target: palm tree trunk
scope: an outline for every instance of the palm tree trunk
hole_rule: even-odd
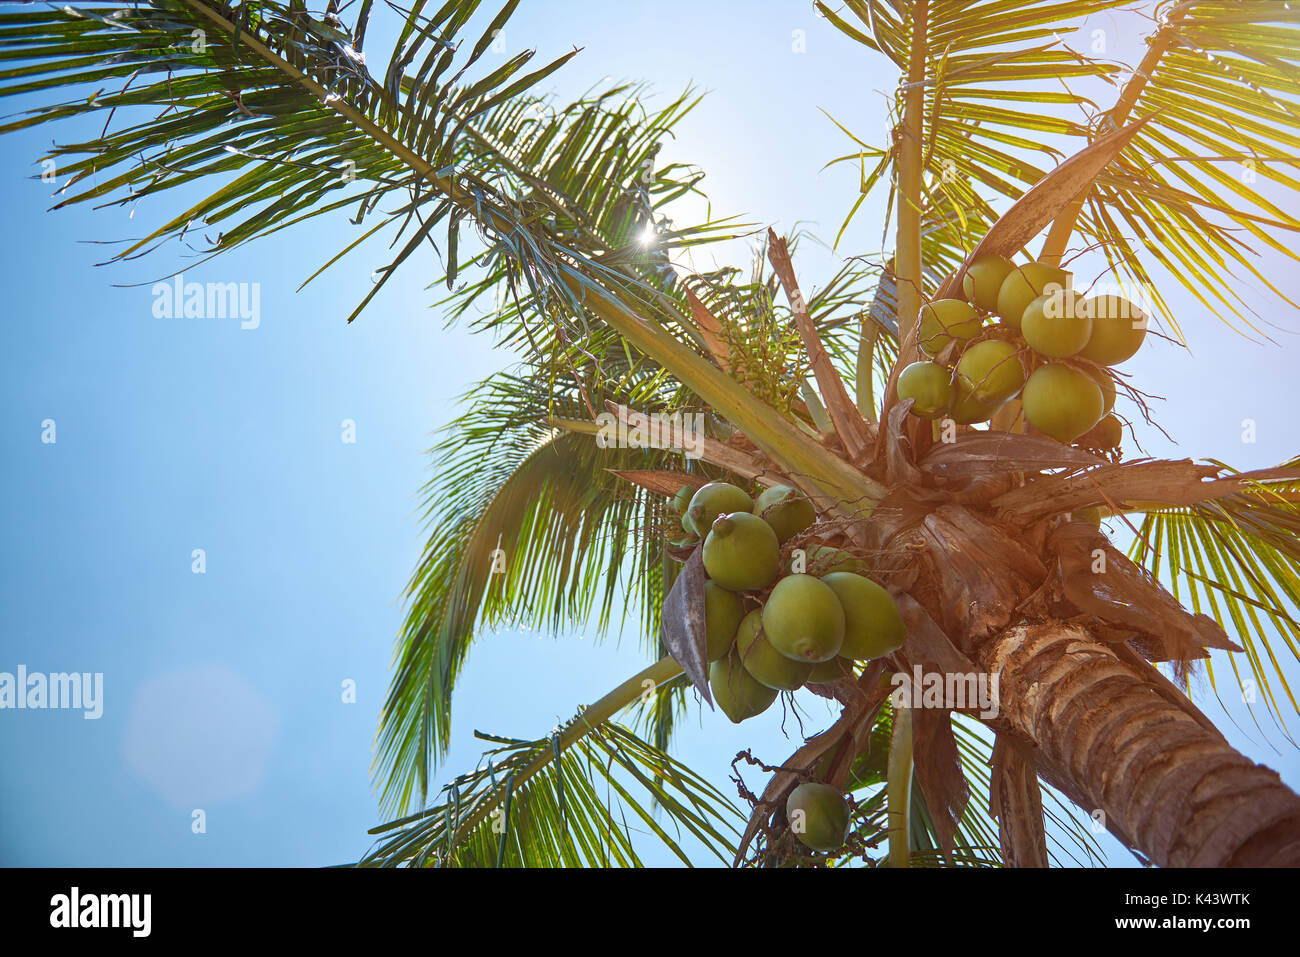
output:
[[[1076,623],[1050,622],[1041,624],[1019,623],[984,642],[978,652],[978,666],[1000,681],[1000,714],[990,725],[1028,740],[1038,749],[1035,760],[1040,775],[1097,818],[1129,846],[1157,865],[1177,867],[1260,866],[1300,866],[1300,798],[1282,783],[1277,773],[1237,753],[1195,708],[1188,708]]]

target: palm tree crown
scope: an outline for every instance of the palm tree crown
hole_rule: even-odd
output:
[[[374,3],[155,1],[24,7],[0,13],[1,95],[35,94],[42,105],[6,119],[0,131],[93,114],[106,120],[95,139],[51,148],[64,185],[58,204],[118,203],[199,187],[204,196],[114,256],[126,260],[182,237],[211,257],[322,215],[346,215],[359,231],[309,282],[376,238],[393,250],[350,322],[407,260],[435,262],[445,315],[493,334],[518,363],[475,387],[432,451],[437,472],[422,492],[430,536],[407,589],[408,609],[377,742],[376,775],[390,813],[365,864],[566,866],[641,863],[631,832],[644,829],[689,865],[684,836],[723,863],[1027,864],[1097,860],[1096,842],[1068,805],[1106,811],[1106,826],[1143,857],[1162,864],[1292,862],[1300,852],[1300,802],[1272,773],[1236,754],[1186,694],[1188,673],[1217,647],[1280,727],[1297,704],[1284,673],[1300,647],[1300,459],[1251,473],[1217,462],[1134,460],[1035,432],[1014,397],[981,429],[963,425],[946,439],[899,390],[899,373],[924,355],[917,320],[924,303],[963,295],[963,275],[983,256],[1030,256],[1051,267],[1095,251],[1118,282],[1151,291],[1151,308],[1181,338],[1158,283],[1167,274],[1229,324],[1252,325],[1239,277],[1252,276],[1294,307],[1253,261],[1260,245],[1297,259],[1294,156],[1300,141],[1300,14],[1279,1],[1155,3],[1144,58],[1130,70],[1062,40],[1122,0],[850,0],[815,5],[829,24],[899,70],[889,129],[878,143],[844,128],[862,184],[845,226],[872,193],[888,193],[890,255],[851,258],[818,289],[801,290],[795,264],[801,237],[758,233],[762,254],[749,270],[688,271],[680,251],[757,232],[733,219],[680,223],[681,199],[702,189],[700,169],[660,160],[661,146],[699,98],[690,90],[651,110],[637,85],[620,85],[561,104],[538,90],[574,53],[539,66],[532,55],[486,56],[519,0],[488,12],[475,0],[396,7],[397,40],[386,60],[365,46]],[[772,769],[764,792],[734,800],[670,754],[674,726],[709,693],[700,549],[682,538],[672,496],[712,480],[760,489],[789,484],[814,504],[819,520],[785,548],[839,547],[889,589],[908,628],[906,645],[811,689],[841,707],[840,718]],[[601,634],[631,616],[651,664],[543,739],[490,738],[483,762],[425,801],[450,740],[454,689],[474,638],[506,622],[548,629],[591,623]],[[1001,676],[1003,712],[983,722],[973,709],[901,707],[889,698],[889,677],[915,668]],[[815,779],[853,796],[851,835],[840,851],[813,856],[793,838],[785,801],[797,784]],[[609,447],[595,438],[610,415],[631,429],[648,413],[700,414],[700,458],[683,461],[679,448]],[[1076,517],[1094,507],[1136,523],[1129,555]],[[1110,85],[1114,102],[1099,105],[1079,89]],[[1147,415],[1142,392],[1121,382],[1125,400]],[[1250,184],[1223,165],[1249,163]],[[1177,834],[1219,834],[1193,847]],[[1252,828],[1220,826],[1234,813]]]

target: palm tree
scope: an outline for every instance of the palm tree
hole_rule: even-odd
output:
[[[559,105],[534,90],[574,54],[536,68],[526,52],[500,62],[485,57],[518,0],[470,33],[479,0],[397,6],[397,38],[386,64],[364,50],[373,0],[309,11],[302,2],[155,1],[19,8],[0,14],[3,95],[64,90],[66,98],[7,119],[3,130],[95,113],[106,119],[95,139],[52,148],[66,203],[121,202],[214,183],[205,197],[116,255],[126,259],[206,225],[211,256],[318,216],[350,209],[359,236],[319,271],[386,232],[395,253],[349,322],[408,258],[433,246],[451,316],[496,334],[521,364],[482,383],[433,453],[440,469],[426,489],[431,538],[412,580],[394,682],[383,711],[376,766],[390,820],[363,864],[638,864],[629,816],[690,864],[682,836],[734,864],[841,863],[1039,866],[1094,847],[1064,802],[1075,804],[1150,863],[1178,866],[1300,864],[1300,800],[1274,773],[1236,752],[1187,694],[1188,672],[1219,648],[1278,724],[1295,702],[1278,659],[1298,653],[1300,460],[1245,474],[1216,461],[1111,460],[1031,432],[1013,400],[983,429],[962,426],[948,443],[897,394],[898,372],[918,358],[917,317],[923,302],[954,292],[977,254],[1021,255],[1045,231],[1038,259],[1054,264],[1095,248],[1118,277],[1157,291],[1154,271],[1167,272],[1227,321],[1249,321],[1237,277],[1253,275],[1252,241],[1294,258],[1299,221],[1268,197],[1291,196],[1300,122],[1297,11],[1272,0],[1158,3],[1144,60],[1133,70],[1073,51],[1061,38],[1121,0],[853,0],[816,6],[829,23],[899,68],[890,137],[879,147],[857,138],[845,161],[862,165],[862,195],[889,186],[893,254],[851,259],[823,289],[804,297],[792,262],[798,239],[769,233],[752,270],[688,271],[673,253],[748,232],[730,220],[681,225],[668,218],[702,174],[655,158],[694,94],[650,111],[635,87],[620,86]],[[668,496],[711,479],[800,489],[820,513],[808,539],[852,551],[895,596],[909,628],[906,645],[842,681],[813,688],[842,707],[839,719],[790,754],[743,810],[669,753],[675,722],[710,694],[703,673],[700,560],[670,544]],[[617,601],[638,609],[653,663],[541,739],[494,739],[484,761],[425,806],[431,779],[450,742],[453,689],[474,637],[502,623],[611,626]],[[812,857],[792,839],[784,809],[791,788],[814,777],[856,796],[851,839],[841,852]],[[914,669],[998,677],[1002,704],[995,717],[891,702],[885,677]],[[698,410],[706,419],[701,457],[686,464],[673,448],[605,448],[593,438],[606,411],[635,426],[644,413]],[[1072,514],[1092,507],[1141,521],[1129,556]],[[1088,81],[1118,88],[1109,110],[1070,89]],[[1270,194],[1226,174],[1223,162],[1248,162]]]

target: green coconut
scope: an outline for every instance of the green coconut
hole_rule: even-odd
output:
[[[1105,295],[1086,299],[1079,308],[1087,311],[1092,321],[1091,337],[1078,355],[1101,365],[1110,366],[1120,364],[1135,355],[1143,343],[1147,331],[1148,317],[1135,305],[1121,296]]]
[[[973,394],[969,385],[963,378],[959,377],[956,382],[954,392],[954,402],[947,416],[959,424],[972,424],[989,420],[1003,403],[999,402],[983,402]]]
[[[793,789],[787,800],[786,813],[791,831],[801,843],[815,851],[825,852],[834,851],[843,845],[847,837],[850,815],[849,806],[842,793],[822,782],[806,782]]]
[[[726,482],[712,482],[701,487],[694,492],[683,520],[683,525],[689,531],[693,531],[702,536],[707,535],[713,523],[719,515],[739,512],[746,513],[753,511],[753,500],[741,489]]]
[[[716,582],[708,581],[704,585],[707,658],[709,662],[723,657],[730,651],[739,626],[745,615],[744,603],[739,595],[720,586]]]
[[[842,646],[845,632],[845,613],[833,589],[818,578],[804,574],[789,576],[780,580],[773,589],[762,612],[762,630],[774,649],[793,660],[811,663],[827,661],[836,656]]]
[[[709,685],[711,694],[716,704],[733,723],[738,723],[762,713],[777,699],[779,692],[760,683],[745,670],[735,652],[711,663],[709,669]]]
[[[965,379],[964,385],[976,401],[985,405],[1000,405],[1020,392],[1025,382],[1025,373],[1019,357],[1019,348],[1015,343],[993,339],[976,343],[965,350],[957,364],[956,369],[959,380]]]
[[[1006,277],[1015,267],[1011,260],[1001,255],[992,254],[978,256],[966,270],[962,282],[963,292],[966,299],[985,312],[996,312],[1000,289]]]
[[[766,687],[780,690],[793,691],[802,686],[807,680],[813,669],[813,664],[793,660],[779,653],[766,638],[762,630],[762,611],[756,608],[743,619],[736,634],[736,649],[738,657],[749,674]]]
[[[762,519],[748,512],[738,512],[721,516],[715,520],[704,542],[702,556],[704,566],[709,578],[724,588],[734,591],[741,591],[762,588],[772,582],[780,572],[780,546],[775,531]]]
[[[1019,329],[1022,317],[1027,307],[1038,297],[1056,290],[1070,288],[1072,274],[1065,270],[1037,262],[1032,262],[1012,267],[999,289],[996,311],[1005,325]]]
[[[853,662],[848,658],[839,655],[827,661],[814,664],[807,680],[809,684],[830,682],[843,679],[852,679],[856,677],[853,667]]]
[[[910,364],[899,375],[897,382],[897,392],[900,400],[910,398],[915,400],[910,412],[922,418],[934,419],[946,412],[952,403],[954,392],[949,369],[934,362],[921,361]]]
[[[1049,363],[1038,368],[1031,374],[1021,397],[1026,420],[1036,429],[1064,443],[1072,442],[1094,427],[1102,417],[1103,401],[1101,390],[1091,376],[1064,365]]]
[[[1115,380],[1109,371],[1104,366],[1083,366],[1083,371],[1087,373],[1097,384],[1101,390],[1103,398],[1103,410],[1105,414],[1111,412],[1115,404],[1117,391]]]
[[[754,512],[771,525],[777,535],[779,542],[783,543],[816,522],[816,511],[809,499],[796,489],[783,484],[763,490],[755,502]]]
[[[825,575],[821,580],[834,591],[844,611],[845,619],[844,641],[839,652],[840,657],[862,660],[870,660],[881,657],[898,649],[905,641],[907,630],[898,607],[892,596],[880,585],[860,575],[842,572]]]
[[[929,303],[921,309],[918,335],[918,346],[929,355],[936,355],[949,344],[957,339],[968,340],[979,332],[983,324],[982,320],[971,304],[959,299],[940,299]]]
[[[1078,308],[1072,291],[1061,290],[1036,298],[1026,308],[1022,316],[1021,333],[1030,347],[1042,355],[1055,358],[1063,358],[1077,354],[1088,343],[1092,330],[1092,319]]]
[[[685,515],[695,492],[695,486],[685,485],[679,490],[671,501],[671,508],[677,515]]]

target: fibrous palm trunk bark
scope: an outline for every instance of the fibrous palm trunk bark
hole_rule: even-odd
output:
[[[1105,644],[1074,623],[1020,623],[981,643],[977,664],[1000,681],[1001,712],[993,724],[1033,745],[1039,774],[1101,820],[1120,839],[1158,865],[1178,867],[1258,866],[1300,866],[1300,798],[1282,783],[1277,773],[1240,755],[1209,724]]]

